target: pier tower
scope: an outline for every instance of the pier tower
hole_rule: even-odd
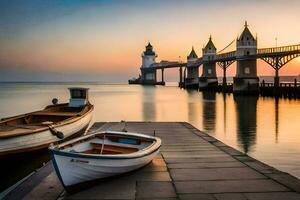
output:
[[[237,45],[236,55],[237,59],[237,66],[236,75],[234,78],[233,92],[236,93],[258,93],[259,87],[259,79],[257,75],[257,62],[255,56],[257,52],[257,38],[254,38],[248,27],[247,22],[245,22],[245,27],[242,33],[238,38],[236,43]]]
[[[203,69],[201,77],[199,79],[199,88],[200,90],[204,90],[209,87],[214,87],[218,85],[218,83],[216,75],[216,63],[214,60],[216,56],[216,50],[217,50],[214,44],[213,44],[211,36],[210,36],[209,40],[205,47],[202,50],[203,58],[202,56],[203,65]]]
[[[199,65],[192,64],[196,61],[197,61],[198,57],[193,47],[190,53],[187,57],[187,77],[185,79],[185,87],[188,88],[198,88],[199,86]]]
[[[144,84],[156,84],[157,81],[156,76],[156,70],[154,69],[149,68],[152,64],[156,62],[156,58],[157,56],[153,50],[153,46],[149,42],[145,50],[142,55],[142,65],[140,69],[141,69],[141,83]]]

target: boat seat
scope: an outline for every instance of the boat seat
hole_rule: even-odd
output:
[[[117,154],[126,154],[136,152],[140,149],[131,147],[120,146],[105,144],[103,150],[104,152],[108,152],[109,155],[109,152]],[[102,144],[100,143],[90,143],[93,147],[96,150],[100,150],[100,152],[102,148]]]
[[[72,117],[77,115],[79,113],[73,112],[38,112],[31,114],[33,115],[37,115],[52,116],[63,116]]]
[[[133,136],[129,138],[126,136],[115,135],[106,133],[104,134],[100,134],[95,136],[98,138],[104,139],[103,138],[105,134],[105,138],[116,140],[121,139],[135,139],[141,142],[153,142],[153,139],[143,138],[138,138]]]

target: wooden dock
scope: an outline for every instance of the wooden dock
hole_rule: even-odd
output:
[[[210,136],[200,131],[188,123],[182,122],[128,122],[124,123],[116,122],[110,122],[106,123],[95,123],[90,130],[91,131],[98,129],[105,130],[113,130],[120,131],[125,127],[126,131],[138,132],[153,135],[155,129],[155,134],[163,140],[163,145],[161,149],[161,154],[149,165],[137,171],[109,181],[102,182],[93,187],[72,195],[66,193],[57,178],[50,162],[22,183],[9,193],[6,199],[83,199],[116,199],[120,200],[135,199],[148,199],[171,200],[175,199],[190,200],[195,199],[199,200],[203,199],[208,200],[278,200],[286,199],[293,200],[300,199],[300,180],[252,158],[230,147]]]

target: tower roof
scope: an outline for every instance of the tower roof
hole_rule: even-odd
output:
[[[188,59],[191,58],[198,58],[198,57],[194,49],[194,47],[192,47],[192,49],[189,55],[188,54]]]
[[[155,51],[154,53],[153,48],[150,42],[149,41],[147,47],[146,45],[146,50],[144,51],[144,55],[155,55]]]
[[[210,36],[209,40],[205,47],[204,46],[204,50],[208,50],[206,49],[212,50],[210,49],[215,50],[216,50],[216,48],[212,41],[212,37]]]
[[[153,48],[150,42],[147,43],[149,44],[145,47],[148,48]]]
[[[238,39],[239,40],[244,40],[245,37],[247,40],[255,40],[254,36],[253,36],[248,27],[247,21],[245,21],[245,25],[244,25],[245,27],[243,31]]]

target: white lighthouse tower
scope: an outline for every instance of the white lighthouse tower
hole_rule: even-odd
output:
[[[142,62],[141,71],[142,77],[141,75],[142,83],[145,84],[151,84],[156,83],[156,70],[150,68],[151,65],[156,62],[156,58],[157,56],[153,50],[153,48],[151,44],[150,45],[150,41],[146,47],[146,50],[143,52],[142,57]]]
[[[145,68],[151,67],[150,66],[150,65],[156,62],[156,60],[155,62],[157,56],[153,50],[153,48],[151,44],[150,45],[150,41],[146,47],[146,50],[143,52],[142,57],[142,66],[140,67]]]

